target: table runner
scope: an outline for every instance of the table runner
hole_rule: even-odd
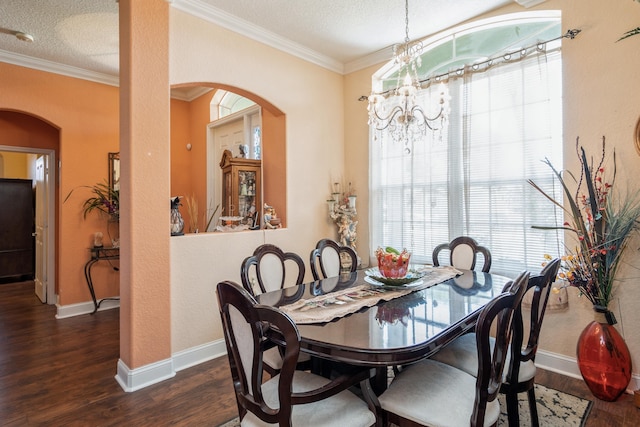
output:
[[[356,312],[365,307],[371,307],[382,301],[388,301],[408,294],[412,292],[422,290],[443,282],[464,273],[450,266],[432,267],[428,266],[417,270],[425,273],[421,284],[405,288],[396,288],[364,284],[307,299],[302,299],[291,304],[279,307],[284,312],[297,324],[303,324],[324,323]]]

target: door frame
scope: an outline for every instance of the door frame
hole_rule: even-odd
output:
[[[56,252],[55,227],[56,210],[55,201],[56,180],[57,176],[56,171],[56,161],[55,150],[27,147],[8,146],[0,145],[0,151],[15,152],[47,156],[48,171],[45,175],[48,180],[45,204],[47,208],[47,214],[45,219],[46,237],[47,241],[46,248],[46,258],[42,256],[42,262],[46,264],[44,271],[46,271],[46,291],[47,299],[46,303],[52,305],[57,303],[57,296],[55,292],[56,286],[55,280],[56,276],[55,266]]]

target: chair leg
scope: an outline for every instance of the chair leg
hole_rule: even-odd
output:
[[[529,403],[531,418],[531,426],[534,427],[539,427],[539,422],[538,417],[536,400],[535,396],[534,387],[532,386],[527,392],[528,399]]]
[[[376,416],[375,427],[383,427],[387,425],[385,416],[384,412],[380,406],[379,402],[372,388],[371,382],[372,377],[362,380],[360,384],[361,389],[363,398],[369,408]]]
[[[518,398],[518,394],[514,392],[510,392],[505,395],[507,405],[507,409],[508,421],[509,427],[519,427],[519,413]]]

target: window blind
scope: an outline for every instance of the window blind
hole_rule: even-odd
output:
[[[523,270],[540,271],[544,253],[558,254],[563,237],[560,232],[532,229],[533,225],[552,225],[561,224],[563,214],[527,183],[527,179],[532,179],[547,191],[561,201],[561,191],[549,169],[542,161],[547,157],[556,165],[562,165],[562,80],[560,51],[556,50],[501,64],[480,73],[466,73],[464,77],[448,81],[451,111],[448,126],[441,132],[429,133],[419,140],[410,141],[408,146],[393,141],[384,131],[371,134],[370,167],[370,212],[371,258],[377,246],[406,248],[413,253],[412,262],[430,264],[433,247],[462,235],[471,236],[492,252],[492,271],[514,277]],[[438,88],[422,89],[419,94],[423,106],[438,103]]]

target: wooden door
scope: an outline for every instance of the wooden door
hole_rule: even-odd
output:
[[[29,280],[33,279],[34,271],[34,193],[31,180],[17,179],[5,179],[0,179],[0,278],[4,279]]]

